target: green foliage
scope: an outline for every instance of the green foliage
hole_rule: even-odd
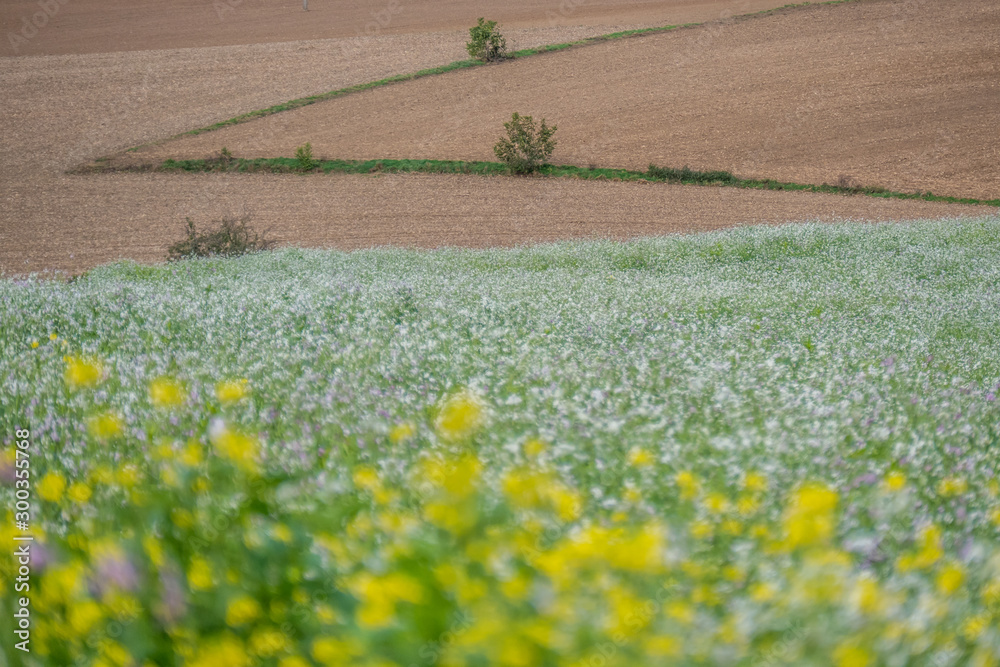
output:
[[[477,25],[469,29],[471,39],[465,47],[472,58],[484,62],[498,61],[508,58],[507,46],[505,37],[501,34],[496,21],[486,21],[480,16]]]
[[[168,247],[168,261],[175,261],[187,258],[219,256],[236,256],[269,250],[274,247],[275,242],[252,229],[249,224],[251,217],[248,213],[240,218],[224,217],[217,230],[198,232],[192,219],[186,218],[187,229],[185,239]]]
[[[311,171],[319,166],[319,161],[313,158],[311,143],[307,143],[297,148],[295,154],[295,158],[297,162],[298,171],[306,172]]]
[[[551,155],[558,142],[552,138],[558,126],[547,126],[543,117],[540,128],[536,128],[532,116],[521,116],[515,111],[510,122],[504,123],[507,136],[500,139],[494,147],[494,153],[514,174],[526,174],[538,171]]]
[[[680,169],[657,166],[651,163],[646,173],[651,179],[670,182],[687,183],[720,183],[728,185],[735,185],[740,182],[734,175],[726,171],[715,171],[703,172],[691,170],[687,165]]]

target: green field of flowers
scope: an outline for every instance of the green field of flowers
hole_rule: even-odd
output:
[[[698,665],[929,666],[1000,665],[1000,217],[904,225],[811,224],[635,241],[567,243],[522,249],[340,252],[296,250],[151,267],[125,263],[99,268],[71,283],[0,279],[0,538],[5,554],[30,543],[30,575],[25,577],[14,554],[0,558],[2,665],[228,667],[480,667]],[[29,635],[16,635],[24,598],[31,617]]]

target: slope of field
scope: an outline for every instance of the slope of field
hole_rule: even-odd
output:
[[[509,28],[519,28],[622,25],[659,25],[706,21],[724,16],[780,6],[781,0],[601,0],[512,0],[499,3],[486,0],[372,0],[365,2],[344,2],[340,0],[309,0],[309,12],[302,11],[302,0],[148,0],[139,4],[132,0],[50,0],[48,18],[37,0],[6,0],[0,4],[0,56],[91,53],[270,43],[337,38],[358,38],[382,35],[466,31],[481,15],[500,21]]]
[[[510,244],[579,236],[629,236],[710,229],[745,223],[839,218],[897,220],[982,213],[982,209],[858,198],[630,184],[562,183],[412,176],[311,179],[268,175],[187,177],[122,174],[107,178],[68,176],[63,171],[100,156],[291,99],[450,62],[464,56],[465,32],[394,35],[227,47],[5,59],[0,74],[0,113],[5,121],[0,146],[0,273],[17,274],[46,270],[79,271],[123,257],[152,262],[165,258],[166,246],[181,237],[185,216],[202,224],[253,209],[256,223],[283,243],[351,247],[400,243],[417,246]],[[570,28],[525,28],[511,34],[522,47],[562,42],[634,26],[620,24]],[[700,5],[722,14],[757,9],[736,1]],[[122,37],[142,28],[144,19],[139,15],[115,28]],[[687,4],[670,4],[664,23],[680,23]]]
[[[1000,195],[1000,33],[1000,5],[992,0],[947,0],[916,5],[885,0],[792,10],[762,17],[606,43],[377,89],[155,147],[141,154],[147,159],[209,156],[224,146],[238,156],[290,156],[297,146],[311,141],[316,155],[339,158],[387,158],[488,159],[503,122],[513,111],[544,117],[559,127],[556,162],[615,167],[645,168],[650,163],[732,171],[741,176],[818,183],[847,179],[900,191],[930,190],[937,194],[991,199]]]
[[[5,208],[9,220],[30,220],[26,225],[9,224],[0,228],[0,271],[10,274],[52,269],[75,272],[124,257],[150,263],[164,260],[167,246],[183,238],[186,216],[203,226],[228,216],[252,213],[254,227],[266,230],[281,244],[315,247],[358,248],[389,245],[432,247],[452,245],[472,247],[503,246],[573,238],[621,238],[710,230],[741,224],[855,219],[878,221],[977,215],[996,209],[929,202],[875,199],[866,197],[638,183],[421,174],[308,176],[252,174],[220,175],[119,174],[59,178],[61,190],[55,197],[40,200],[35,183],[7,188]]]
[[[99,268],[76,282],[0,280],[0,504],[15,508],[15,444],[31,458],[30,534],[47,536],[31,548],[32,667],[102,664],[214,667],[521,665],[527,667],[796,665],[802,667],[1000,665],[995,620],[1000,584],[1000,402],[1000,216],[963,222],[757,228],[629,243],[571,243],[512,250],[413,252],[398,249],[345,253],[292,249],[250,257],[149,267],[130,263]],[[13,636],[15,595],[0,595],[0,632]],[[0,560],[0,584],[11,587],[17,561]],[[20,665],[13,641],[2,642],[0,663]],[[0,526],[0,539],[11,545],[17,530],[11,515]]]

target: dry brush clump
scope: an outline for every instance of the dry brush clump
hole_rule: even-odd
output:
[[[176,261],[189,258],[218,256],[229,257],[270,250],[274,248],[276,241],[266,238],[266,233],[255,231],[250,224],[252,218],[252,214],[245,214],[238,218],[230,216],[224,217],[216,228],[205,231],[198,231],[193,220],[186,217],[186,238],[168,247],[168,261]]]

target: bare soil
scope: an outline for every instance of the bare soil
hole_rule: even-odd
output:
[[[5,0],[0,5],[0,55],[51,55],[237,45],[457,31],[465,33],[478,17],[492,18],[508,28],[566,27],[624,25],[664,25],[703,21],[780,6],[776,0],[542,0],[375,0],[348,3],[343,0],[308,0],[308,12],[302,10],[302,0],[65,0],[41,0],[49,9],[49,17],[37,0]]]
[[[55,19],[31,41],[67,39],[64,49],[116,52],[3,58],[0,73],[0,117],[5,118],[0,140],[0,274],[58,271],[75,272],[124,257],[146,262],[162,261],[168,244],[181,238],[185,216],[204,224],[230,214],[253,210],[256,224],[285,244],[347,248],[402,244],[421,247],[509,245],[574,237],[617,237],[706,230],[740,224],[840,218],[895,220],[980,214],[990,209],[853,197],[639,184],[422,175],[332,176],[117,174],[73,177],[64,171],[100,156],[290,99],[462,59],[466,31],[426,32],[284,42],[295,35],[265,17],[244,36],[274,43],[123,52],[131,44],[154,46],[163,31],[172,47],[189,45],[190,34],[171,33],[167,14],[161,15],[162,30],[148,17],[163,8],[177,8],[178,2],[132,4],[118,1],[70,0],[59,11],[91,9],[86,25],[105,25],[103,41],[84,31],[60,37]],[[510,33],[522,47],[571,40],[644,24],[621,23],[550,28],[545,13]],[[722,2],[667,3],[652,24],[677,23],[750,10],[783,1],[750,4],[729,0]],[[0,16],[21,16],[10,8],[35,5],[17,0],[0,6]],[[255,11],[253,0],[246,0],[236,11]],[[700,17],[683,13],[695,10],[709,13]],[[483,70],[494,74],[511,65]],[[318,14],[319,0],[309,4]]]
[[[556,179],[407,174],[363,175],[116,174],[64,177],[48,184],[43,198],[30,183],[19,183],[5,194],[6,217],[26,224],[4,224],[0,233],[0,270],[12,275],[52,269],[74,272],[126,257],[142,262],[162,262],[168,245],[184,237],[184,218],[189,216],[201,226],[233,214],[253,213],[253,227],[266,230],[283,245],[348,249],[390,245],[432,248],[444,246],[486,247],[506,246],[573,238],[622,238],[712,230],[743,224],[852,219],[885,221],[983,214],[982,208],[864,197],[640,183]]]
[[[139,157],[208,157],[224,146],[240,157],[291,156],[297,146],[311,141],[315,155],[338,158],[419,158],[492,160],[492,147],[513,111],[544,118],[559,128],[554,162],[644,169],[650,164],[728,170],[742,176],[811,183],[844,182],[983,199],[1000,198],[1000,4],[993,0],[941,0],[923,3],[880,0],[777,12],[773,15],[621,40],[403,83],[344,97],[150,149]]]

